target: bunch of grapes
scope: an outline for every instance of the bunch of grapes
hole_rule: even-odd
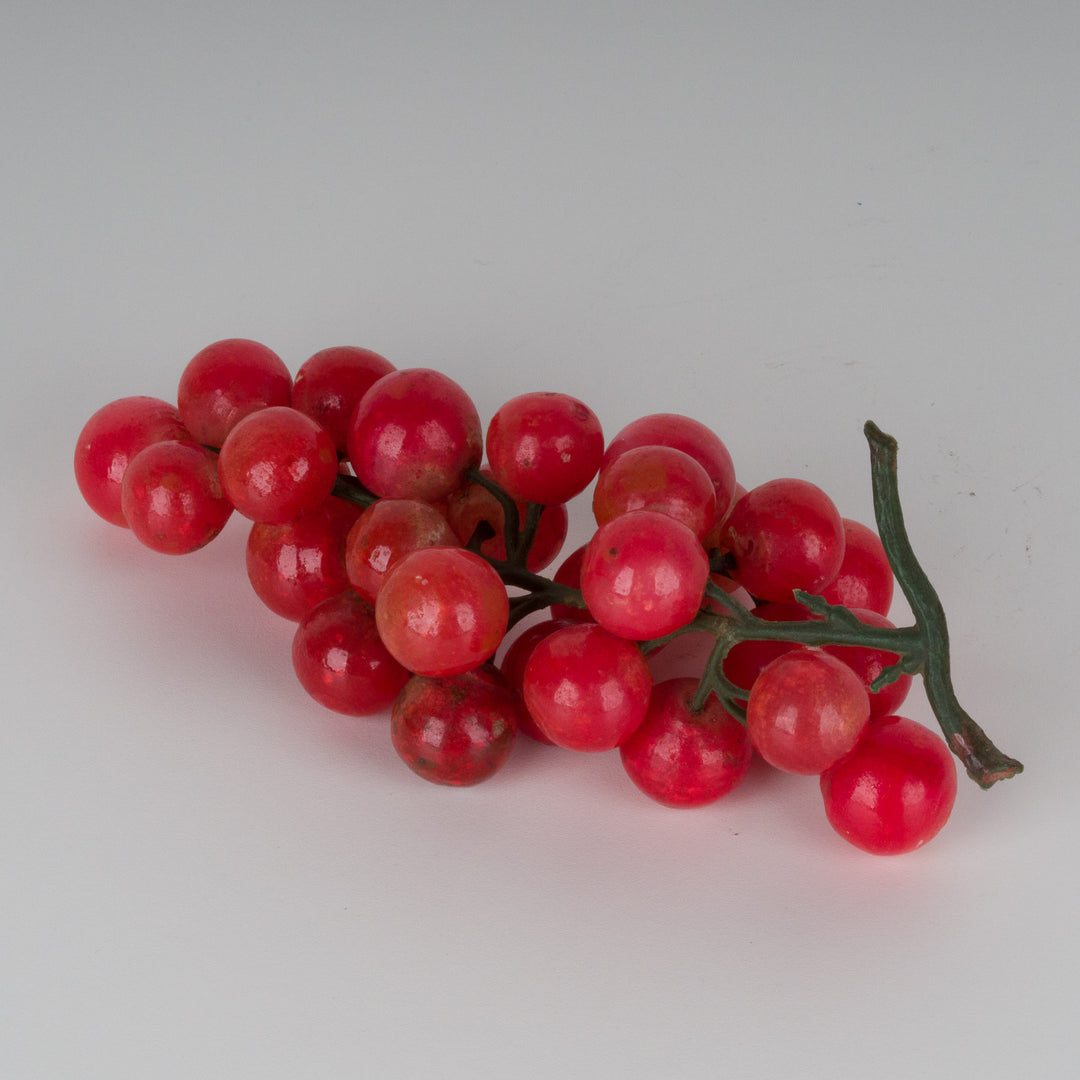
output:
[[[303,362],[294,378],[281,358],[259,342],[233,338],[210,345],[189,361],[180,378],[176,405],[151,397],[127,397],[106,405],[91,417],[77,440],[74,473],[91,509],[159,553],[189,553],[212,541],[235,511],[251,521],[245,556],[250,583],[267,608],[296,624],[291,660],[303,689],[326,708],[356,717],[390,715],[390,737],[399,756],[421,778],[445,785],[473,785],[496,773],[520,736],[582,752],[618,751],[630,779],[646,795],[672,808],[711,804],[740,785],[756,752],[770,767],[819,778],[827,818],[841,836],[870,853],[910,852],[935,836],[950,814],[958,787],[952,753],[941,736],[898,713],[916,666],[904,661],[905,632],[888,621],[895,574],[877,532],[842,516],[823,490],[801,479],[776,479],[744,491],[722,440],[703,423],[675,414],[644,415],[607,440],[592,408],[565,393],[529,391],[501,405],[485,429],[468,393],[446,375],[427,368],[397,368],[379,354],[357,347],[326,348]],[[652,661],[675,638],[695,630],[715,641],[700,677],[654,679]],[[589,542],[566,556],[567,504],[591,486],[595,529]]]

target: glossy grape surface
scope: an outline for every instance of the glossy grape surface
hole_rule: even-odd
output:
[[[365,509],[350,531],[346,541],[345,567],[350,583],[373,604],[386,577],[401,559],[414,551],[424,548],[458,546],[457,538],[443,514],[430,504],[410,499],[381,499]]]
[[[577,399],[562,393],[533,392],[517,396],[499,408],[490,422],[486,437],[486,451],[492,473],[500,485],[520,500],[550,505],[565,503],[584,490],[597,474],[604,451],[604,439],[599,419],[589,407]]]
[[[698,685],[695,678],[677,678],[658,683],[653,688],[646,717],[639,727],[618,747],[625,771],[642,792],[664,805],[672,807],[706,806],[732,791],[746,777],[754,752],[745,727],[726,712],[715,697],[710,696],[702,710],[695,714],[690,708]]]
[[[819,649],[801,647],[781,655],[765,667],[754,683],[747,704],[747,728],[754,747],[767,762],[784,771],[807,775],[819,775],[853,749],[866,729],[870,714],[868,695],[861,681],[847,665]]]
[[[378,379],[361,398],[350,423],[347,439],[349,457],[358,479],[376,495],[394,498],[412,498],[433,502],[444,499],[464,483],[467,470],[480,465],[483,448],[483,432],[475,405],[462,388],[448,377],[432,369],[414,368],[394,371]]]
[[[521,695],[525,668],[537,644],[556,630],[572,625],[571,621],[559,619],[548,619],[530,625],[520,632],[509,645],[498,665],[508,684]],[[552,741],[532,718],[527,709],[523,707],[519,719],[519,732],[539,742],[552,745]]]
[[[350,586],[345,567],[345,549],[347,532],[361,513],[361,508],[338,499],[329,499],[319,508],[283,524],[253,523],[248,536],[245,560],[249,580],[255,592],[268,608],[285,618],[297,621],[319,602],[344,591]]]
[[[242,418],[261,409],[274,406],[287,406],[291,404],[292,377],[283,360],[264,344],[247,339],[234,338],[216,342],[204,348],[189,361],[180,378],[178,389],[178,408],[182,420],[196,442],[220,449],[231,430]]]
[[[363,395],[377,379],[394,370],[394,365],[384,357],[368,349],[350,346],[337,346],[320,350],[307,359],[297,372],[291,391],[291,406],[322,425],[331,436],[339,453],[346,454],[348,432],[353,413]]]
[[[162,554],[186,554],[203,547],[219,534],[231,515],[234,508],[224,494],[218,475],[216,455],[197,444],[170,440],[150,444],[132,458],[124,475],[121,503],[125,518],[133,534],[145,545]]]
[[[505,764],[513,748],[522,706],[518,694],[509,687],[499,672],[486,666],[446,678],[412,677],[394,705],[391,720],[391,738],[396,752],[414,773],[431,782],[452,786],[472,786],[489,778]]]
[[[301,685],[319,703],[330,710],[352,716],[373,716],[388,710],[411,675],[389,653],[378,634],[372,607],[351,589],[318,603],[299,622],[293,638],[292,663]]]
[[[431,676],[456,675],[477,666],[493,656],[508,627],[509,605],[506,589],[495,570],[480,556],[460,548],[423,548],[404,557],[390,572],[380,588],[375,607],[376,623],[383,642],[400,663],[414,673]]]
[[[595,624],[578,624],[555,631],[536,644],[524,670],[523,697],[532,717],[552,742],[564,748],[592,752],[614,749],[636,729],[646,715],[653,677],[637,644],[614,635]]]
[[[957,771],[952,754],[940,736],[908,718],[892,715],[874,720],[855,749],[821,776],[820,784],[828,821],[839,834],[855,846],[872,854],[891,855],[914,851],[934,838],[951,815],[957,792]]]
[[[734,556],[735,564],[730,576],[758,600],[790,602],[796,589],[817,595],[837,576],[844,555],[844,536],[842,520],[831,499],[817,486],[799,479],[784,478],[767,482],[749,491],[732,508],[722,535],[722,546]]]
[[[240,420],[229,433],[219,453],[219,470],[226,493],[238,512],[254,521],[281,524],[321,506],[330,495],[338,476],[338,459],[332,440],[326,430],[309,417],[288,406],[263,409]]]
[[[641,417],[624,426],[608,444],[603,460],[603,467],[626,451],[636,447],[655,445],[671,447],[683,451],[700,463],[714,484],[718,516],[724,514],[731,505],[736,487],[735,470],[731,455],[718,435],[706,425],[687,416],[669,413],[657,413]]]
[[[639,641],[666,635],[688,623],[699,609],[709,572],[708,557],[692,530],[669,516],[652,511],[642,510],[623,514],[601,527],[590,541],[581,567],[581,589],[588,609],[597,622],[614,634]]]
[[[876,532],[868,527],[850,519],[843,519],[845,543],[842,562],[835,578],[821,593],[827,601],[855,609],[868,609],[884,616],[889,615],[894,589],[894,576],[882,543]]]
[[[717,510],[715,489],[704,467],[689,455],[672,447],[645,446],[630,449],[617,456],[601,469],[593,493],[592,508],[597,525],[603,525],[621,514],[636,510],[650,510],[665,514],[687,526],[702,541],[715,522]]]

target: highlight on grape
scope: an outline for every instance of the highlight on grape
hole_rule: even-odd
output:
[[[844,518],[824,489],[803,479],[778,477],[746,490],[719,434],[697,419],[671,413],[644,414],[607,439],[594,409],[564,392],[530,390],[502,404],[485,426],[465,389],[439,370],[399,367],[371,349],[349,346],[322,348],[292,373],[281,358],[261,342],[230,338],[205,347],[182,369],[175,402],[135,395],[106,404],[91,416],[77,439],[73,468],[82,497],[99,516],[164,555],[192,552],[214,540],[234,512],[250,521],[245,566],[254,592],[271,612],[296,624],[291,660],[300,685],[325,708],[353,717],[388,717],[389,739],[404,764],[425,780],[449,786],[474,786],[502,768],[520,737],[586,754],[617,751],[632,785],[664,807],[711,805],[739,786],[756,754],[771,768],[818,778],[826,818],[839,836],[867,853],[898,854],[921,848],[945,826],[957,794],[956,758],[983,788],[1021,772],[1022,764],[1001,752],[959,704],[949,676],[948,631],[940,601],[910,547],[899,502],[896,441],[867,422],[876,526]],[[680,636],[694,633],[710,642],[699,677],[653,678],[654,661]],[[569,502],[592,486],[593,532],[588,543],[566,554]],[[938,732],[900,714],[915,675],[920,675]],[[915,623],[899,628],[888,618],[896,584],[909,602]]]

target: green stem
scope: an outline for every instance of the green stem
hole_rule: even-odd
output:
[[[948,631],[944,611],[937,594],[914,554],[905,528],[898,490],[896,440],[868,421],[863,429],[870,446],[875,515],[880,536],[896,578],[911,608],[921,640],[921,671],[927,698],[951,748],[964,764],[970,777],[985,788],[1022,771],[1022,764],[999,750],[981,728],[959,704],[951,680]]]
[[[913,611],[914,626],[882,629],[861,623],[849,609],[797,590],[794,597],[819,618],[807,622],[769,622],[756,616],[732,597],[710,584],[706,595],[726,610],[722,613],[702,613],[685,629],[644,645],[647,652],[659,647],[686,630],[705,630],[717,637],[693,704],[701,710],[710,693],[715,694],[729,711],[745,720],[740,704],[748,696],[723,675],[723,663],[730,648],[740,641],[759,640],[787,642],[807,646],[835,645],[865,647],[896,654],[899,659],[876,678],[870,689],[875,691],[904,674],[922,674],[928,701],[951,749],[961,760],[970,777],[985,789],[1022,771],[1022,763],[1000,751],[958,702],[951,680],[948,630],[941,601],[915,556],[904,525],[897,479],[897,442],[869,421],[863,429],[871,449],[871,475],[878,533],[895,576]]]
[[[526,590],[526,595],[511,598],[509,626],[513,626],[528,614],[556,604],[584,609],[585,605],[580,590],[554,581],[532,572],[510,560],[486,559],[499,574],[505,584]]]
[[[507,561],[517,565],[523,565],[528,552],[528,547],[523,551],[523,538],[519,512],[514,498],[497,483],[477,468],[470,468],[467,475],[468,480],[484,488],[496,498],[502,507],[504,516],[503,527],[504,544],[507,554]]]
[[[339,474],[336,479],[331,494],[337,497],[364,507],[370,506],[378,500],[377,496],[366,488],[356,477],[343,474]]]

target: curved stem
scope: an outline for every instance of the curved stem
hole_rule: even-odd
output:
[[[691,711],[696,713],[702,711],[710,694],[714,694],[728,713],[746,725],[745,692],[727,677],[723,669],[723,662],[728,652],[737,639],[737,625],[728,617],[712,615],[716,640],[691,704]],[[702,618],[711,618],[707,614]]]
[[[525,520],[521,527],[517,546],[510,558],[524,564],[536,538],[541,516],[545,508],[542,503],[526,503],[526,511]],[[510,550],[508,546],[508,554]]]
[[[343,474],[339,474],[336,479],[331,494],[336,497],[355,503],[363,507],[368,507],[378,500],[377,496],[366,488],[356,477]]]
[[[504,542],[509,561],[518,562],[517,556],[521,554],[522,542],[521,522],[516,502],[500,485],[477,468],[470,468],[467,475],[469,481],[482,487],[494,496],[502,507],[504,516],[503,525]],[[524,554],[519,561],[524,562]]]
[[[984,788],[1023,771],[1023,764],[1000,751],[958,702],[951,682],[948,629],[940,599],[914,554],[905,527],[900,503],[897,476],[897,444],[895,439],[885,434],[870,420],[863,428],[870,447],[874,505],[879,534],[896,578],[911,607],[922,642],[922,662],[920,667],[928,700],[952,750],[963,762],[969,775]]]

